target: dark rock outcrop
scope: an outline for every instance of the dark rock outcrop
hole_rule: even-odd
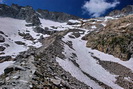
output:
[[[29,6],[24,6],[26,7],[19,6],[15,4],[13,4],[10,6],[8,6],[4,4],[0,4],[0,9],[1,7],[0,12],[0,16],[5,17],[9,17],[19,19],[23,19],[27,21],[25,22],[32,23],[34,25],[40,25],[41,24],[39,19],[36,14],[36,13],[33,9],[33,8]]]
[[[0,36],[0,42],[5,42],[5,38],[1,35]]]
[[[25,45],[25,43],[20,41],[15,41],[16,44],[21,45]]]
[[[4,62],[5,61],[9,61],[13,60],[11,56],[0,56],[0,63]]]
[[[35,39],[28,33],[22,33],[18,32],[19,35],[23,37],[23,39],[25,39],[33,41]]]
[[[21,7],[21,8],[17,15],[16,14],[16,18],[25,19],[27,21],[25,22],[32,23],[34,25],[40,25],[41,24],[39,19],[37,15],[36,14],[36,13],[33,9],[32,7],[28,6],[24,7]]]
[[[34,31],[38,33],[46,34],[51,35],[57,32],[57,31],[49,29],[50,28],[45,27],[45,29],[42,28],[37,26],[37,27],[34,28]]]
[[[22,67],[18,65],[12,65],[8,67],[4,70],[5,75],[6,74],[7,74],[13,71],[15,71],[20,70],[25,71],[25,68]]]
[[[5,47],[1,46],[0,47],[0,51],[4,51],[5,49]]]
[[[4,4],[0,4],[0,9],[1,7],[0,12],[0,16],[6,17],[10,17],[15,18],[18,13],[19,12],[15,9]]]

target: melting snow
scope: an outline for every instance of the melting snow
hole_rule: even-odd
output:
[[[97,28],[97,27],[95,25],[90,28],[95,29]]]
[[[1,56],[5,56],[9,55],[13,57],[17,57],[15,56],[19,54],[19,52],[26,51],[29,47],[27,46],[34,46],[38,48],[38,47],[42,46],[40,42],[37,42],[37,39],[39,39],[40,36],[37,36],[37,33],[34,32],[32,27],[26,27],[25,24],[28,24],[24,21],[26,20],[21,20],[10,18],[6,18],[8,17],[4,18],[2,18],[4,17],[0,18],[0,30],[6,34],[2,36],[5,38],[5,42],[4,43],[0,43],[0,45],[1,45],[6,47],[7,48],[3,51],[5,54],[1,54]],[[34,42],[27,40],[23,39],[21,36],[19,36],[18,32],[20,31],[21,33],[25,32],[23,33],[27,33],[26,30],[28,30],[30,35],[35,39],[36,39]],[[20,41],[25,43],[27,45],[18,45],[14,42],[16,41]],[[9,46],[7,47],[5,45],[5,44],[9,44]],[[5,36],[6,35],[8,36]],[[35,42],[37,43],[34,43]]]
[[[88,77],[82,73],[82,71],[77,67],[69,60],[67,59],[63,60],[57,57],[56,60],[59,64],[61,67],[62,65],[62,68],[69,72],[69,74],[70,72],[72,76],[75,77],[82,82],[83,82],[89,86],[93,87],[95,89],[102,89],[102,87],[101,87],[96,83]]]
[[[4,71],[6,68],[14,63],[13,61],[6,61],[2,63],[0,63],[0,75],[4,73]]]
[[[47,27],[54,30],[58,31],[62,31],[67,29],[69,28],[73,29],[71,28],[75,28],[69,25],[66,25],[68,24],[64,22],[64,23],[57,22],[49,20],[43,19],[40,18],[41,24],[42,22],[42,26],[43,28]],[[57,29],[53,29],[51,26],[57,27]]]
[[[65,46],[67,48],[65,48],[63,53],[67,53],[65,54],[67,58],[64,60],[62,60],[58,58],[56,59],[59,64],[67,71],[69,72],[75,77],[79,80],[83,82],[88,85],[89,85],[95,89],[101,89],[97,87],[101,87],[98,85],[96,85],[96,83],[90,79],[85,77],[88,77],[81,72],[83,71],[93,77],[109,86],[116,89],[122,89],[122,87],[121,87],[116,84],[115,83],[117,75],[115,75],[111,74],[107,71],[100,65],[99,65],[97,60],[93,58],[91,52],[90,54],[91,50],[88,48],[86,48],[86,41],[81,40],[82,35],[80,38],[71,39],[68,35],[72,34],[70,33],[66,35],[63,39],[66,43],[68,41],[72,41],[74,50],[70,50],[70,48]],[[77,55],[77,59],[76,62],[79,66],[79,68],[72,63],[69,58],[70,58],[69,55],[73,54],[71,53],[75,53]]]
[[[108,54],[106,54],[97,50],[93,50],[89,48],[89,51],[95,54],[93,54],[93,55],[99,58],[101,59],[99,60],[108,61],[115,62],[120,64],[132,70],[133,72],[133,58],[132,58],[128,61],[124,61],[120,60],[120,59]]]
[[[67,22],[76,23],[82,23],[80,21],[76,20],[70,20]]]

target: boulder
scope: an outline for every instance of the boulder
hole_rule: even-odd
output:
[[[28,33],[22,33],[18,32],[18,34],[24,38],[24,39],[33,41],[35,39]]]
[[[50,79],[52,83],[55,83],[53,84],[57,85],[61,84],[61,80],[57,79]]]
[[[1,46],[0,47],[0,51],[4,51],[5,49],[5,47]]]
[[[20,41],[15,41],[16,44],[21,45],[25,45],[25,43]]]
[[[4,36],[4,32],[2,31],[0,31],[0,34],[3,34]]]
[[[5,42],[5,38],[1,35],[0,36],[0,42]]]
[[[57,31],[49,29],[50,28],[46,27],[44,29],[38,26],[35,28],[34,27],[34,31],[38,33],[46,34],[51,35],[57,32]]]
[[[11,56],[0,56],[0,63],[4,62],[5,61],[9,61],[13,60]]]
[[[34,31],[38,33],[46,34],[44,29],[38,26],[34,28]]]
[[[18,65],[12,65],[8,67],[4,70],[5,75],[6,74],[7,74],[13,71],[17,71],[20,70],[25,71],[25,68],[22,67]]]

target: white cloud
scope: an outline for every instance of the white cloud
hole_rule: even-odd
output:
[[[82,8],[84,11],[84,13],[87,13],[93,17],[99,17],[99,16],[104,14],[106,11],[107,10],[111,8],[113,8],[117,6],[119,3],[120,5],[120,2],[116,0],[110,3],[105,0],[89,0],[91,1],[86,1],[84,5],[83,4]]]

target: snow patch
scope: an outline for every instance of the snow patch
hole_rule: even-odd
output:
[[[0,63],[0,75],[4,73],[4,71],[6,68],[14,63],[13,61],[6,61],[2,63]]]
[[[76,23],[82,23],[78,20],[70,20],[67,22]]]
[[[84,75],[80,69],[74,65],[71,61],[67,59],[63,60],[57,57],[56,60],[62,68],[69,72],[69,74],[70,72],[72,76],[76,78],[80,81],[83,82],[89,86],[93,87],[95,89],[102,89],[102,87],[101,87],[96,83],[85,75]]]
[[[92,50],[90,47],[89,50],[91,53],[95,53],[93,55],[97,57],[101,60],[105,61],[109,61],[118,63],[132,70],[133,72],[133,58],[129,58],[131,59],[128,61],[123,61],[118,58],[117,58],[112,55],[106,54],[97,50]]]
[[[98,28],[94,25],[90,27],[93,29],[94,29]]]
[[[122,89],[121,87],[116,84],[115,83],[117,75],[115,75],[111,74],[100,65],[99,65],[97,60],[92,57],[92,54],[91,54],[89,49],[87,48],[86,47],[86,41],[81,40],[81,38],[85,35],[81,35],[81,37],[73,39],[69,38],[69,35],[73,34],[71,33],[70,33],[66,35],[63,39],[64,42],[71,41],[72,41],[72,43],[74,50],[69,50],[71,49],[67,46],[64,47],[66,47],[63,52],[67,54],[63,54],[67,57],[66,58],[65,60],[62,60],[58,58],[56,59],[57,61],[60,65],[61,66],[67,71],[69,72],[75,77],[79,80],[83,82],[88,85],[90,85],[95,89],[100,89],[98,88],[96,88],[96,86],[94,86],[96,83],[88,78],[86,78],[87,76],[81,72],[83,71],[93,77],[107,85],[113,88]],[[79,68],[72,63],[70,59],[71,59],[70,57],[72,53],[75,53],[77,56],[76,61],[75,59],[76,62],[79,66]],[[86,30],[85,34],[87,33],[86,29],[85,32]],[[97,87],[99,87],[99,85],[97,85]],[[80,77],[79,75],[80,73]]]
[[[6,18],[0,17],[0,31],[4,32],[5,35],[2,36],[5,38],[5,42],[4,43],[0,43],[0,45],[4,46],[6,44],[10,45],[3,51],[6,54],[1,54],[0,56],[5,56],[9,55],[10,56],[15,57],[21,52],[28,50],[30,48],[27,46],[35,46],[37,48],[43,45],[39,42],[38,43],[38,39],[41,37],[36,35],[39,33],[35,33],[33,30],[33,27],[27,27],[24,25],[28,24],[24,21],[26,20],[21,20],[5,17]],[[18,33],[18,32],[24,33],[28,33],[36,40],[32,41],[28,40],[22,38]],[[20,41],[24,43],[26,44],[24,45],[19,45],[14,42],[16,41]]]
[[[70,29],[71,29],[75,28],[69,25],[68,26],[66,22],[62,23],[49,20],[43,19],[40,18],[40,20],[42,24],[42,26],[43,28],[48,27],[50,29],[56,30],[57,31],[61,31],[65,30],[69,28]],[[57,29],[53,29],[51,26],[57,27]]]

